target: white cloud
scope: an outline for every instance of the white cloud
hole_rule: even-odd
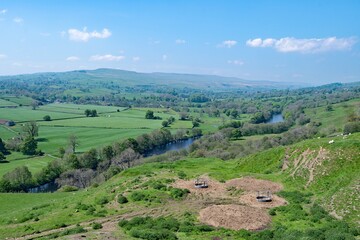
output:
[[[241,65],[239,66],[244,65],[244,62],[240,60],[228,60],[228,64]]]
[[[246,43],[247,46],[254,47],[271,47],[276,49],[277,51],[286,53],[289,52],[312,53],[330,51],[349,50],[356,42],[356,38],[338,38],[334,37],[324,38],[299,39],[291,37],[287,37],[285,38],[278,39],[268,38],[263,40],[260,38],[253,39],[249,39]]]
[[[233,40],[226,40],[222,42],[219,46],[220,47],[225,47],[230,48],[234,47],[237,43],[237,41]]]
[[[8,10],[6,9],[0,9],[0,14],[4,14],[7,13]]]
[[[76,61],[80,60],[80,58],[76,56],[69,56],[71,57],[67,57],[66,60],[67,61]]]
[[[23,22],[24,20],[22,18],[18,17],[17,17],[13,19],[14,22],[18,24],[24,23]]]
[[[140,61],[140,57],[136,56],[131,59],[135,62],[136,62]]]
[[[186,42],[186,41],[182,39],[178,39],[174,42],[177,44],[185,44]]]
[[[166,61],[168,57],[165,53],[163,56],[162,54],[162,60],[165,61]]]
[[[7,58],[7,55],[3,54],[0,54],[0,60],[3,59]]]
[[[104,39],[109,37],[113,34],[106,28],[104,28],[101,33],[96,31],[88,32],[86,27],[82,31],[77,29],[70,29],[68,30],[69,38],[70,40],[75,41],[79,41],[86,42],[90,40],[92,38]]]
[[[125,59],[125,57],[123,56],[116,56],[109,54],[105,54],[107,55],[97,55],[91,56],[89,60],[92,61],[119,61]]]

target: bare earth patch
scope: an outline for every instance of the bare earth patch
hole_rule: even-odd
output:
[[[222,227],[235,230],[245,229],[250,230],[260,230],[266,228],[270,224],[271,220],[270,216],[262,209],[247,206],[237,205],[214,205],[203,209],[200,212],[200,221],[207,224],[217,227]]]
[[[272,193],[272,202],[258,202],[256,198],[257,194],[257,191],[270,191],[273,193],[277,192],[283,189],[283,185],[265,180],[256,179],[251,177],[246,177],[230,180],[225,183],[221,183],[211,179],[207,176],[201,176],[208,181],[208,188],[195,188],[193,181],[178,180],[171,186],[190,190],[190,195],[188,199],[196,198],[199,201],[205,201],[209,200],[209,204],[213,199],[213,203],[209,206],[200,210],[199,220],[204,223],[217,227],[222,227],[235,230],[243,229],[252,230],[260,230],[266,228],[271,221],[271,218],[267,212],[267,209],[288,204],[286,200]],[[223,202],[214,204],[218,199],[227,199],[226,203]],[[231,195],[234,193],[234,189],[240,191],[239,194]]]
[[[281,184],[266,180],[254,179],[256,178],[248,177],[244,177],[242,178],[238,178],[227,181],[226,184],[227,187],[233,187],[246,191],[257,191],[268,190],[272,192],[272,193],[281,191],[284,188]]]
[[[271,208],[286,205],[287,203],[288,202],[284,199],[276,195],[272,195],[272,201],[270,202],[259,202],[256,200],[256,196],[257,196],[256,192],[247,192],[245,193],[239,197],[240,202],[249,206],[255,207],[258,208]]]
[[[201,177],[206,180],[208,183],[208,188],[196,188],[194,185],[194,180],[190,180],[188,181],[179,179],[171,185],[176,188],[187,189],[189,190],[191,194],[210,197],[215,198],[221,198],[225,196],[226,194],[226,188],[224,184],[205,176]]]

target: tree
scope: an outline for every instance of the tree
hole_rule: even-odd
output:
[[[5,155],[1,152],[0,153],[0,162],[6,159]]]
[[[39,127],[35,121],[31,121],[26,123],[25,124],[22,129],[23,129],[23,130],[29,137],[33,138],[38,136]]]
[[[172,116],[171,115],[168,119],[168,123],[171,124],[175,121],[175,118]]]
[[[89,117],[91,114],[91,110],[90,109],[86,109],[85,112],[84,112],[86,117]]]
[[[333,109],[332,105],[327,105],[325,109],[327,111],[333,111]]]
[[[13,191],[26,191],[30,186],[32,183],[32,175],[28,168],[26,166],[16,167],[13,171],[7,173],[3,176],[3,180],[4,180],[10,183],[11,189]]]
[[[44,121],[51,121],[51,117],[49,115],[45,115],[43,118]]]
[[[186,112],[182,112],[180,113],[179,114],[179,120],[187,120],[189,117],[187,113]]]
[[[98,110],[93,109],[92,111],[91,109],[91,113],[90,116],[93,117],[97,117],[98,116],[97,111]]]
[[[9,154],[9,152],[6,148],[4,143],[0,137],[0,153],[5,154],[3,155],[8,154]]]
[[[37,146],[37,141],[32,137],[28,136],[24,141],[21,148],[21,152],[25,155],[34,155],[38,152],[36,152]]]
[[[106,146],[105,146],[102,151],[103,155],[104,156],[106,160],[110,160],[114,157],[115,153],[112,146],[110,145]]]
[[[79,161],[76,155],[74,154],[68,154],[67,156],[66,154],[65,160],[66,164],[71,168],[73,169],[77,169],[81,168],[80,162]]]
[[[65,155],[66,151],[63,147],[60,147],[58,150],[61,157],[61,158]]]
[[[151,110],[147,110],[146,115],[145,113],[145,118],[148,119],[154,119],[154,112]]]
[[[165,120],[162,122],[162,126],[164,127],[168,127],[169,126],[169,122]]]
[[[238,111],[234,109],[230,112],[232,113],[230,114],[232,118],[236,119],[239,115]]]
[[[140,158],[140,154],[136,153],[133,149],[129,148],[128,148],[119,155],[121,156],[117,156],[113,161],[113,164],[120,167],[124,169],[129,168],[133,165],[133,163],[136,159]]]
[[[35,109],[39,106],[39,102],[35,100],[34,101],[33,100],[31,104],[32,110],[37,110]]]
[[[76,152],[76,148],[79,144],[77,136],[76,136],[72,134],[72,135],[69,136],[68,144],[72,151],[72,153],[75,153]]]
[[[201,124],[197,121],[193,121],[192,124],[193,124],[193,128],[201,126],[199,125]]]
[[[242,136],[242,134],[241,129],[238,128],[234,129],[231,133],[231,137],[237,139],[241,138]]]
[[[97,167],[99,161],[98,158],[98,154],[96,149],[94,148],[93,148],[86,152],[82,155],[81,156],[79,160],[80,163],[83,168],[89,168],[95,170]]]

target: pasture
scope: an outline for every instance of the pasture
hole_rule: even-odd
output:
[[[0,163],[0,177],[4,175],[6,173],[11,171],[17,167],[23,166],[27,166],[29,169],[33,174],[39,171],[55,158],[45,155],[46,156],[41,156],[31,157],[22,155],[21,153],[14,152],[10,155],[8,155],[6,159],[9,162],[4,162]]]
[[[0,98],[4,100],[8,101],[15,104],[16,105],[28,106],[29,105],[34,101],[32,98],[24,96],[20,96],[6,95],[1,95]]]
[[[305,113],[314,121],[321,122],[322,124],[319,128],[326,129],[331,128],[338,132],[342,131],[342,128],[347,121],[347,117],[350,113],[354,112],[359,111],[360,107],[359,99],[354,99],[349,101],[332,105],[333,110],[329,111],[326,110],[326,107],[321,107],[310,109],[305,109]]]

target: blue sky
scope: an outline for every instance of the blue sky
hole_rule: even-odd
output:
[[[152,0],[126,1],[62,1],[58,0],[50,1],[38,0],[34,1],[0,0],[0,75],[53,71],[63,71],[79,69],[114,68],[144,72],[167,72],[212,74],[258,80],[267,80],[319,84],[333,82],[347,82],[360,81],[360,0],[324,1],[310,0],[306,1],[242,1],[188,0],[156,1]]]

